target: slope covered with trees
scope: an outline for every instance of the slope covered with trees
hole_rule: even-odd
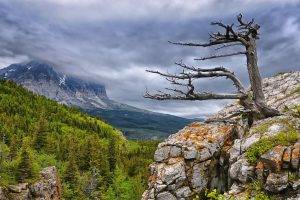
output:
[[[14,184],[20,182],[32,182],[39,178],[38,171],[42,168],[47,166],[54,165],[58,168],[63,187],[63,197],[66,199],[93,199],[96,197],[99,199],[139,199],[146,186],[147,175],[147,165],[152,162],[152,156],[158,142],[147,141],[141,142],[126,141],[121,132],[100,120],[83,113],[76,109],[61,105],[56,102],[30,92],[10,81],[0,81],[0,184],[5,187],[10,184]]]

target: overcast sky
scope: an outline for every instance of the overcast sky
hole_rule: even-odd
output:
[[[242,12],[247,19],[255,18],[261,26],[261,35],[258,41],[259,61],[260,70],[263,77],[269,76],[277,72],[300,69],[300,0],[187,0],[183,1],[175,0],[86,0],[0,0],[0,69],[10,64],[35,59],[45,60],[53,63],[61,70],[91,79],[97,80],[105,85],[110,98],[140,108],[187,117],[201,117],[218,111],[227,101],[182,102],[174,101],[161,102],[142,98],[146,87],[151,90],[164,88],[165,81],[160,77],[146,73],[144,69],[156,69],[172,72],[177,70],[173,63],[182,59],[185,63],[201,66],[224,66],[233,70],[242,80],[244,84],[248,84],[245,58],[239,56],[230,58],[213,60],[209,62],[195,62],[193,58],[212,54],[212,49],[192,48],[180,47],[168,44],[167,40],[203,42],[208,39],[208,33],[217,29],[209,25],[210,21],[219,20],[230,23],[238,13]],[[222,92],[235,91],[230,82],[225,80],[210,79],[198,81],[197,85],[200,91],[213,91]]]

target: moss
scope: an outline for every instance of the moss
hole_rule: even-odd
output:
[[[289,108],[290,107],[285,107],[284,110],[284,112],[290,113],[291,115],[295,117],[300,118],[300,104],[296,105],[295,105]]]
[[[274,122],[272,121],[268,121],[264,123],[259,125],[260,126],[258,126],[254,128],[253,127],[253,132],[256,133],[261,133],[261,134],[265,133],[268,129]]]
[[[298,179],[298,177],[297,173],[293,172],[289,172],[288,174],[288,178],[289,182],[290,182],[294,181]]]
[[[296,87],[291,93],[292,94],[300,94],[300,85]]]
[[[293,129],[290,128],[290,130],[281,132],[279,133],[275,136],[267,138],[264,138],[253,144],[246,152],[246,157],[249,163],[255,165],[260,157],[265,153],[270,150],[274,147],[280,144],[281,145],[288,145],[293,143],[297,141],[299,137],[297,130]]]
[[[259,181],[257,180],[255,180],[249,184],[248,193],[249,193],[253,194],[249,196],[254,196],[254,198],[249,198],[248,196],[248,199],[261,200],[271,200],[271,198],[264,192],[262,183]]]
[[[215,189],[211,190],[210,191],[208,190],[205,191],[205,197],[210,200],[232,200],[234,199],[233,197],[229,197],[229,199],[225,195],[221,194]],[[192,199],[195,200],[197,199]]]

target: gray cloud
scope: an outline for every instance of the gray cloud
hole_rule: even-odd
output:
[[[261,39],[258,44],[261,70],[264,77],[277,72],[299,69],[299,60],[298,51],[300,44],[298,37],[300,26],[299,1],[259,0],[242,0],[168,1],[147,1],[127,0],[123,1],[93,0],[88,1],[54,0],[37,1],[33,0],[0,0],[0,24],[2,28],[0,35],[0,68],[12,63],[32,59],[41,59],[55,63],[61,70],[88,78],[92,78],[98,80],[106,85],[110,97],[118,101],[150,110],[190,117],[198,117],[215,112],[230,101],[180,102],[160,102],[144,99],[142,95],[146,87],[150,89],[158,89],[166,83],[162,78],[144,72],[146,68],[166,70],[176,72],[173,63],[181,59],[190,64],[202,66],[228,66],[240,76],[244,83],[248,85],[245,58],[237,57],[229,58],[200,63],[193,62],[193,58],[211,54],[213,49],[185,48],[173,46],[166,42],[170,40],[205,41],[208,37],[207,33],[215,29],[208,24],[211,20],[222,19],[226,22],[231,22],[237,13],[243,12],[247,18],[254,17],[261,25]],[[198,84],[199,88],[214,91],[230,91],[234,89],[229,81],[219,80],[201,80]]]

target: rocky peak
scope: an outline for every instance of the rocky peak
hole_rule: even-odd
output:
[[[105,108],[109,106],[107,105],[108,99],[104,84],[97,83],[92,81],[84,80],[78,77],[67,75],[61,72],[52,64],[47,62],[34,60],[26,63],[13,64],[5,68],[0,70],[0,78],[12,80],[22,85],[28,89],[34,92],[48,97],[52,99],[68,105],[73,105],[78,106],[84,108]]]
[[[242,119],[238,118],[235,124],[223,123],[204,123],[196,122],[189,125],[159,144],[154,156],[155,162],[149,166],[151,175],[148,182],[148,188],[143,195],[142,200],[189,199],[204,199],[206,194],[210,191],[218,190],[219,194],[214,193],[214,197],[219,195],[220,199],[261,199],[265,199],[266,195],[272,195],[279,199],[299,199],[300,189],[300,119],[291,112],[296,105],[299,110],[300,102],[299,94],[300,78],[300,72],[282,74],[264,80],[264,89],[268,104],[282,111],[283,115],[258,121],[254,123],[250,129],[245,126]],[[218,113],[216,117],[226,116],[240,107],[234,103]]]

